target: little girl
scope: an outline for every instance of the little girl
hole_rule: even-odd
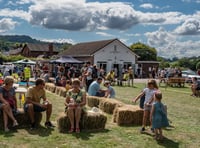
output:
[[[155,139],[157,140],[161,140],[163,139],[162,128],[165,127],[169,126],[169,124],[166,113],[164,106],[161,102],[162,97],[162,93],[159,91],[157,91],[154,96],[154,102],[152,106],[150,117],[150,119],[152,123],[152,128],[154,128],[155,135]]]
[[[157,86],[156,80],[152,79],[150,79],[149,81],[148,79],[147,88],[145,88],[134,100],[133,98],[133,102],[137,103],[135,102],[144,95],[145,95],[144,108],[143,123],[141,130],[141,132],[144,132],[145,130],[146,123],[148,118],[150,114],[151,108],[151,104],[153,99],[152,99],[154,95],[154,94],[157,90],[158,88],[158,84]],[[152,127],[151,130],[153,131]]]

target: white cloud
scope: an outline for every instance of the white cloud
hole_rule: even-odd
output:
[[[114,37],[114,35],[108,33],[102,32],[96,32],[97,35],[100,35],[106,37]]]
[[[132,34],[134,33],[130,34],[126,34],[126,36],[130,37],[134,36],[132,37],[138,37],[142,35],[138,33]]]
[[[139,6],[142,8],[149,9],[151,9],[155,7],[151,4],[149,3],[145,3]]]
[[[53,42],[56,43],[54,42],[59,43],[68,43],[75,44],[76,42],[75,41],[71,39],[59,38],[57,39],[40,39],[41,41],[48,42]]]
[[[138,23],[138,18],[137,14],[130,5],[124,3],[118,2],[103,3],[95,2],[86,3],[85,1],[72,1],[61,1],[59,4],[55,1],[43,1],[31,6],[30,9],[30,13],[32,16],[30,22],[35,25],[42,25],[47,28],[59,29],[72,30],[86,30],[90,31],[91,30],[104,28],[121,29],[119,30],[127,29]]]
[[[149,32],[145,33],[145,35],[148,39],[148,44],[150,44],[152,46],[161,46],[165,45],[174,40],[175,40],[175,36],[172,35],[163,28],[161,27],[160,26],[159,30],[158,30],[154,32]]]
[[[195,19],[189,19],[187,20],[180,26],[175,29],[175,33],[179,34],[180,35],[199,35],[200,33],[200,21]]]
[[[167,31],[163,28],[158,28],[160,29],[154,32],[149,32],[145,34],[148,40],[148,44],[151,46],[156,48],[159,56],[168,57],[166,58],[181,57],[186,57],[199,56],[200,46],[200,41],[191,41],[193,40],[184,41],[180,40],[177,36],[172,33],[174,32],[169,32]]]
[[[0,16],[5,17],[10,17],[14,18],[14,17],[23,19],[24,20],[30,21],[28,20],[30,20],[30,16],[28,12],[21,10],[19,10],[15,9],[17,10],[12,10],[8,8],[4,8],[6,9],[0,9]]]
[[[16,22],[9,18],[2,18],[4,19],[0,19],[0,33],[3,33],[8,31],[14,29],[15,25],[17,25],[17,22]]]

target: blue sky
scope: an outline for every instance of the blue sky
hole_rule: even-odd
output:
[[[35,39],[47,41],[68,42],[74,44],[84,42],[117,38],[128,46],[137,42],[141,42],[157,49],[158,55],[167,58],[200,56],[200,0],[112,0],[34,0],[0,0],[0,35],[28,35]]]

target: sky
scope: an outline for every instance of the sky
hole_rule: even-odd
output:
[[[0,35],[27,35],[35,39],[52,42],[66,42],[74,44],[83,42],[87,42],[111,39],[117,38],[128,46],[135,43],[140,42],[155,48],[159,56],[167,58],[179,57],[177,58],[187,57],[200,56],[200,0],[0,0]]]

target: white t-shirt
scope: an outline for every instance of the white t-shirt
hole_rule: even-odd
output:
[[[152,98],[156,91],[156,89],[152,89],[146,88],[142,91],[145,93],[145,99],[144,104],[148,102],[150,102],[148,101]]]

